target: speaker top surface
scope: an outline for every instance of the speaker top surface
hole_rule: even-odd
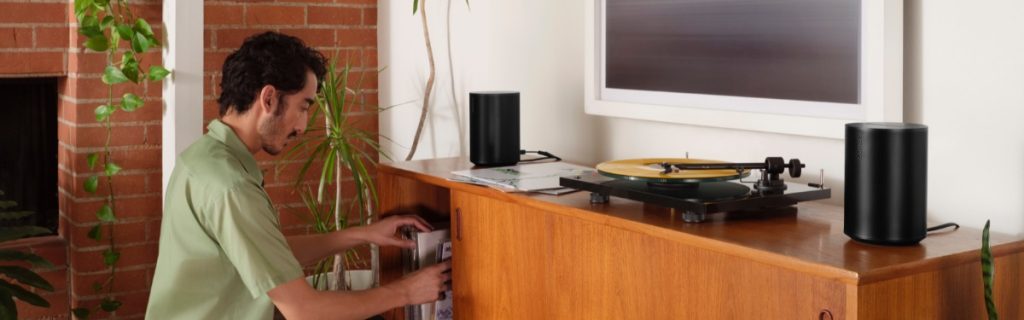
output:
[[[475,92],[470,92],[470,95],[517,95],[520,93],[516,91],[477,91]]]
[[[850,123],[846,124],[847,129],[870,130],[927,130],[927,126],[922,124],[895,122],[863,122],[861,123]]]

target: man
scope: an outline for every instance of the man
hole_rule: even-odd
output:
[[[146,317],[150,319],[271,319],[275,304],[288,319],[324,318],[337,319],[363,319],[395,307],[434,301],[445,288],[449,263],[439,264],[382,287],[358,292],[323,292],[314,290],[305,280],[301,266],[361,244],[372,243],[384,246],[413,247],[413,243],[396,237],[396,230],[406,225],[429,231],[426,222],[414,216],[392,217],[367,226],[351,228],[330,234],[286,237],[281,233],[277,214],[262,186],[263,177],[254,157],[260,150],[275,155],[281,152],[290,140],[303,132],[325,69],[323,56],[294,37],[268,31],[250,38],[224,62],[220,99],[220,120],[211,121],[208,133],[179,155],[167,188],[158,259]]]

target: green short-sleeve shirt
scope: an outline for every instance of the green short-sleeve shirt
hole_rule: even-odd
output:
[[[208,127],[208,133],[180,154],[167,187],[161,230],[158,259],[146,315],[148,319],[272,319],[272,304],[266,293],[277,286],[304,276],[281,231],[278,215],[262,185],[263,177],[254,158],[232,129],[218,120],[213,120]]]

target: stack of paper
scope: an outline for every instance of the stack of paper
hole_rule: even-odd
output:
[[[455,176],[450,180],[489,186],[508,192],[541,192],[559,194],[558,190],[564,190],[568,191],[572,189],[562,187],[559,183],[559,177],[578,176],[595,171],[591,168],[562,162],[551,162],[547,163],[525,164],[518,165],[455,171],[451,173]]]

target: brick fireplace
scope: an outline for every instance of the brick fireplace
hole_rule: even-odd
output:
[[[33,251],[54,263],[55,268],[38,271],[55,286],[57,292],[42,295],[52,304],[48,310],[18,303],[20,318],[70,318],[69,308],[95,306],[103,296],[92,291],[92,282],[104,279],[107,271],[100,254],[107,246],[87,238],[87,231],[98,222],[94,213],[102,204],[105,193],[87,194],[81,184],[91,174],[85,157],[103,146],[104,130],[92,112],[106,97],[107,89],[99,79],[106,60],[103,54],[84,51],[81,47],[73,12],[73,0],[23,0],[0,3],[0,78],[57,78],[57,175],[59,211],[58,235],[24,239],[3,245]],[[364,84],[366,104],[375,105],[377,100],[377,5],[375,0],[206,1],[204,25],[204,104],[195,108],[203,108],[204,123],[216,118],[219,72],[223,59],[249,35],[266,30],[274,30],[298,36],[330,57],[337,50],[340,57],[348,56],[366,77]],[[146,106],[133,113],[118,112],[112,119],[115,133],[111,142],[114,157],[124,170],[114,179],[119,220],[116,237],[122,251],[114,293],[125,305],[114,314],[96,313],[93,318],[140,318],[144,315],[157,255],[161,213],[161,119],[162,115],[161,86],[157,84],[142,84],[130,89],[146,99]],[[286,234],[308,233],[307,223],[290,212],[302,210],[301,198],[289,188],[299,164],[288,164],[280,177],[272,174],[276,159],[263,154],[256,158],[267,172],[266,189],[278,207]],[[153,24],[156,34],[162,34],[162,1],[130,0],[137,13]],[[375,114],[357,115],[376,133],[377,121]],[[154,49],[143,58],[147,61],[160,61],[161,53]],[[120,97],[126,85],[113,93]],[[99,190],[106,190],[102,181]]]

